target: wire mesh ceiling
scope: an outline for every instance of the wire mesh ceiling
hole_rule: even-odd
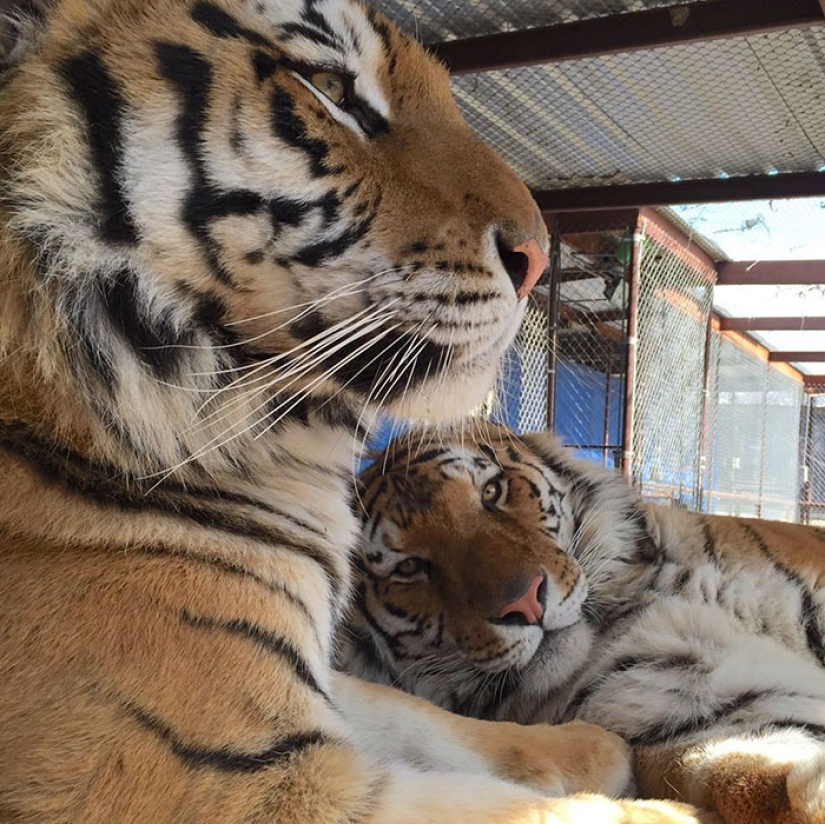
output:
[[[825,63],[825,25],[800,29],[573,60],[567,62],[457,76],[452,80],[456,97],[472,127],[501,153],[531,187],[541,189],[814,170],[825,167],[825,108],[821,101],[823,67]],[[655,0],[528,0],[477,0],[441,3],[436,0],[384,0],[377,5],[425,42],[522,29],[669,5]]]
[[[398,22],[405,30],[415,33],[421,41],[427,43],[450,39],[478,36],[501,32],[522,30],[539,26],[552,25],[666,6],[675,5],[673,0],[449,0],[382,0],[372,3]]]

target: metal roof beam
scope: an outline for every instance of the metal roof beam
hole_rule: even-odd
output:
[[[771,351],[768,356],[769,361],[773,362],[788,363],[795,362],[799,363],[814,362],[825,362],[825,351]]]
[[[578,234],[594,233],[619,230],[626,228],[634,228],[637,224],[639,213],[638,209],[622,209],[618,210],[580,211],[566,213],[544,212],[545,221],[552,232],[555,227],[555,222],[558,218],[559,231],[563,234],[573,233]]]
[[[718,275],[717,285],[812,285],[825,284],[825,260],[792,260],[788,261],[742,261],[717,263]]]
[[[429,48],[446,63],[454,74],[486,71],[569,60],[680,44],[783,30],[821,24],[825,19],[819,0],[706,0],[695,2],[568,23],[429,44]]]
[[[825,317],[799,317],[739,317],[735,318],[725,317],[720,318],[720,330],[725,331],[737,331],[741,332],[752,331],[825,331]]]
[[[820,388],[825,390],[825,375],[804,375],[804,383],[807,388],[814,389]]]
[[[805,197],[817,197],[825,195],[825,172],[796,172],[773,175],[760,175],[659,182],[655,183],[625,184],[532,191],[537,202],[543,212],[555,212],[628,208],[648,206],[666,206],[693,203],[726,202],[765,199]]]

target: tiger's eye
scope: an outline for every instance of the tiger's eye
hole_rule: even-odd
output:
[[[394,572],[404,577],[411,577],[417,574],[423,570],[424,564],[420,559],[414,558],[408,558],[399,563]]]
[[[331,72],[316,72],[309,77],[310,83],[334,103],[339,106],[344,100],[346,96],[346,83],[345,79],[342,75]]]
[[[502,496],[503,490],[503,485],[499,479],[495,479],[490,481],[482,488],[481,497],[483,503],[490,504],[497,503]]]

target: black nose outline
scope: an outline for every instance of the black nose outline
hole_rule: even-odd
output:
[[[513,250],[513,245],[508,242],[500,232],[496,234],[496,246],[498,254],[506,271],[517,292],[520,289],[526,278],[529,266],[529,259],[527,255],[521,252],[517,252]]]
[[[492,617],[487,619],[491,624],[501,626],[521,626],[526,627],[541,626],[547,611],[547,605],[546,601],[548,588],[549,575],[546,569],[542,566],[540,569],[540,576],[542,579],[537,591],[537,598],[542,610],[542,615],[537,624],[530,624],[524,614],[520,612],[512,612],[503,617]]]

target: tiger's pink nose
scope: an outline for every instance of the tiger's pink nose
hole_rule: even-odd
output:
[[[499,613],[499,618],[504,618],[509,615],[521,615],[528,625],[539,624],[544,616],[544,609],[540,600],[540,590],[544,582],[544,576],[540,575],[533,579],[522,596],[511,603],[504,606]]]
[[[548,254],[542,248],[537,239],[532,238],[526,242],[514,247],[513,251],[524,255],[527,259],[527,265],[524,279],[517,291],[518,298],[522,299],[526,297],[536,284],[547,267],[549,260]]]

